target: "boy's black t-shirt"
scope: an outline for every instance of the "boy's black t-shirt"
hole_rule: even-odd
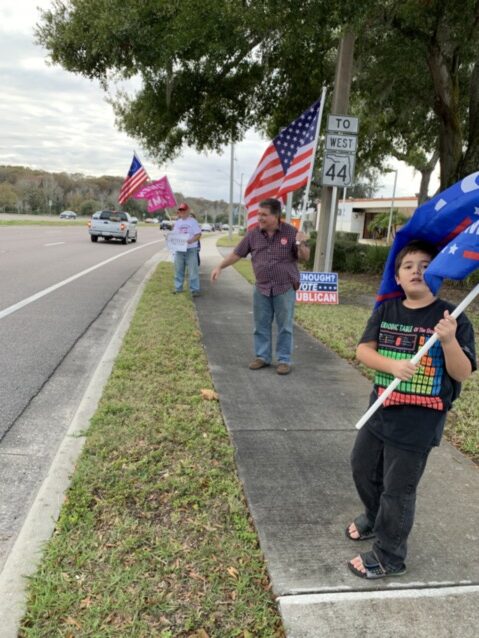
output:
[[[461,385],[450,377],[446,370],[441,344],[438,340],[421,360],[416,373],[411,380],[401,382],[379,410],[371,417],[365,426],[377,437],[399,448],[418,451],[424,451],[439,443],[443,430],[447,411],[460,393]],[[376,341],[379,354],[396,359],[411,359],[433,333],[435,326],[447,310],[452,313],[454,306],[448,302],[438,299],[426,307],[414,309],[407,308],[400,298],[382,304],[372,315],[361,338],[360,343]],[[471,362],[472,370],[476,369],[474,334],[472,325],[463,312],[457,319],[456,337],[462,349]],[[380,395],[393,379],[392,375],[376,371],[371,403]]]

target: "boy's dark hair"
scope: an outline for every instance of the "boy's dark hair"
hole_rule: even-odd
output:
[[[418,252],[422,252],[428,255],[433,259],[438,253],[438,249],[432,244],[426,241],[422,240],[414,240],[410,242],[400,250],[395,259],[395,274],[397,277],[402,261],[405,256],[409,254]]]
[[[269,208],[271,213],[275,215],[279,218],[281,217],[282,209],[282,204],[280,200],[273,198],[269,198],[260,202],[258,206]]]

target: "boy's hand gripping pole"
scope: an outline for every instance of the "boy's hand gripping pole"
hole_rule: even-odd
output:
[[[361,429],[362,427],[392,393],[401,382],[400,378],[395,378],[390,384],[355,425],[356,429]],[[456,319],[474,299],[479,293],[479,283],[475,287],[463,300],[450,315]],[[416,365],[420,360],[429,350],[438,339],[437,334],[433,334],[413,357],[410,362]]]

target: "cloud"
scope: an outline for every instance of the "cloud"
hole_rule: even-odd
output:
[[[51,0],[18,0],[0,9],[0,82],[3,90],[0,102],[0,164],[20,165],[56,172],[81,173],[98,176],[106,174],[124,176],[129,168],[133,151],[137,151],[151,178],[156,179],[167,174],[174,190],[190,196],[229,200],[230,148],[225,148],[223,153],[197,153],[192,149],[185,149],[180,158],[160,166],[151,161],[138,143],[116,129],[112,107],[105,101],[106,96],[97,83],[65,71],[61,67],[47,65],[45,51],[34,42],[33,30],[40,17],[37,6],[44,8],[51,6]],[[234,200],[238,200],[240,182],[244,188],[269,142],[253,130],[249,130],[244,141],[235,146],[234,181]],[[410,169],[401,168],[396,194],[410,194],[418,189],[418,178],[414,179],[417,187],[412,186]],[[382,196],[391,196],[393,176],[385,175]]]
[[[106,95],[95,82],[68,72],[57,66],[47,66],[43,50],[33,42],[31,31],[7,32],[3,23],[3,34],[0,40],[0,83],[5,88],[0,105],[0,130],[3,143],[0,152],[0,164],[22,165],[54,172],[84,173],[90,175],[125,175],[129,167],[133,150],[137,151],[151,177],[158,178],[167,173],[174,189],[186,195],[225,200],[229,199],[229,148],[223,153],[200,154],[186,148],[181,157],[162,166],[154,165],[136,141],[116,129],[112,108],[106,101]],[[236,179],[239,183],[242,173],[251,175],[266,143],[252,130],[248,140],[237,148]],[[235,185],[235,198],[239,197],[239,187]]]

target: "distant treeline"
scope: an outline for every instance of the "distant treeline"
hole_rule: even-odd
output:
[[[81,215],[89,216],[94,212],[101,209],[119,209],[118,196],[124,177],[105,176],[95,177],[80,174],[54,173],[17,166],[4,166],[0,167],[0,212],[24,214],[49,214],[56,215],[65,210],[72,210]],[[185,201],[191,206],[199,221],[211,221],[226,222],[228,217],[228,204],[223,200],[213,201],[202,198],[184,196],[180,193],[174,193],[178,203]],[[146,210],[146,201],[130,199],[121,208],[142,219],[151,216]],[[168,211],[159,210],[153,214],[161,219],[168,216]]]

